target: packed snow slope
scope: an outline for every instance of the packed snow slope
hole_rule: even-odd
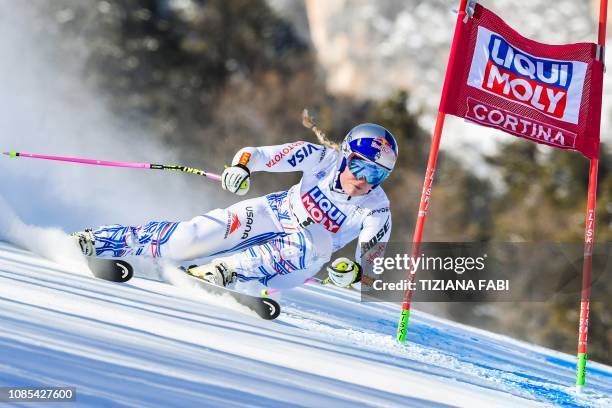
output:
[[[331,407],[380,406],[496,406],[612,406],[612,368],[589,362],[587,388],[579,395],[574,390],[574,357],[470,328],[415,311],[410,325],[409,343],[403,347],[394,341],[398,305],[359,303],[359,293],[311,284],[285,293],[280,301],[284,311],[276,321],[264,321],[225,298],[213,298],[194,289],[153,279],[137,264],[136,278],[124,285],[94,279],[85,268],[54,262],[0,241],[0,386],[76,386],[78,406],[199,407],[216,406],[306,406]]]

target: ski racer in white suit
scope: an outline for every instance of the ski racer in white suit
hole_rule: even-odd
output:
[[[256,280],[266,286],[284,289],[296,286],[317,273],[331,258],[332,254],[358,237],[355,261],[344,258],[337,259],[328,268],[329,281],[345,288],[360,280],[362,249],[368,252],[364,258],[368,263],[383,253],[391,231],[391,217],[388,198],[380,186],[392,170],[397,156],[397,144],[392,134],[380,125],[362,124],[352,129],[343,141],[341,152],[319,145],[301,141],[276,146],[246,147],[237,152],[230,167],[222,174],[222,188],[243,196],[248,189],[250,173],[259,171],[276,172],[303,171],[303,178],[290,189],[239,202],[225,209],[216,209],[184,222],[151,222],[141,226],[109,225],[77,234],[83,253],[100,257],[117,257],[137,255],[187,260],[205,257],[218,257],[210,263],[188,270],[194,275],[216,284],[225,285],[235,280],[244,281]]]

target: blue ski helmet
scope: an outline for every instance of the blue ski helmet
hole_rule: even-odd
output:
[[[352,173],[359,177],[359,171],[363,171],[364,176],[370,184],[377,185],[383,182],[388,176],[393,169],[397,159],[398,152],[397,143],[393,135],[386,129],[379,125],[368,123],[364,123],[357,126],[350,130],[343,141],[341,146],[342,160],[340,168],[341,173],[348,164]],[[353,164],[353,159],[357,159]]]

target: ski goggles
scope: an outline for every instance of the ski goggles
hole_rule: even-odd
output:
[[[390,171],[370,161],[357,156],[349,157],[348,163],[348,167],[350,171],[356,178],[360,179],[364,178],[370,185],[377,185],[382,183],[389,175]]]

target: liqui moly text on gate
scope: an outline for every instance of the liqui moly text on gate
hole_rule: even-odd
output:
[[[477,40],[467,85],[469,85],[503,98],[529,107],[551,117],[571,123],[577,124],[585,76],[586,64],[579,61],[569,61],[540,58],[523,51],[512,45],[501,36],[483,27],[479,27]]]
[[[317,223],[323,225],[328,231],[336,233],[340,227],[346,219],[346,215],[330,201],[316,185],[313,189],[302,195],[302,203],[312,219]]]

